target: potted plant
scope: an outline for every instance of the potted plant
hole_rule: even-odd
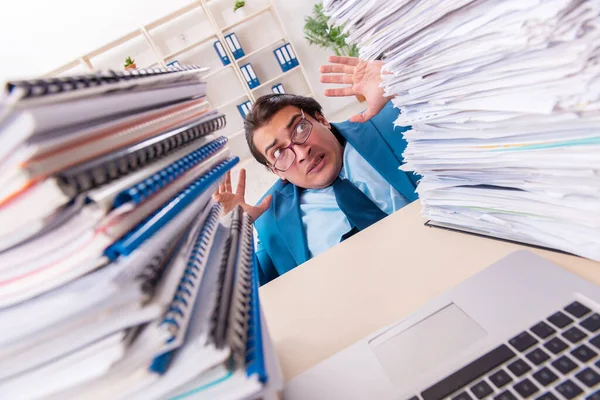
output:
[[[305,18],[304,32],[305,38],[310,45],[314,45],[328,49],[333,50],[336,55],[342,56],[359,57],[358,47],[355,45],[349,45],[346,41],[348,35],[342,33],[344,26],[335,27],[329,24],[329,18],[324,14],[322,4],[318,3],[314,5],[312,15]],[[366,100],[363,96],[357,95],[357,99],[362,102]]]
[[[126,71],[135,70],[137,69],[136,63],[135,65],[135,60],[128,56],[125,61],[124,67]]]
[[[227,8],[223,10],[223,19],[227,25],[234,23],[238,21],[246,16],[246,10],[245,8],[246,4],[246,0],[236,0],[234,3],[232,8]]]

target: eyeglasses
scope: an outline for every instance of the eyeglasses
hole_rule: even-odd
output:
[[[275,150],[273,154],[275,158],[275,162],[273,164],[273,168],[281,172],[287,171],[293,164],[296,158],[296,154],[292,147],[295,145],[302,145],[307,141],[312,131],[313,126],[311,122],[307,120],[302,109],[302,118],[296,125],[292,133],[290,145],[282,149]]]

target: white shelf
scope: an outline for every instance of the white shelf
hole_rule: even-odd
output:
[[[236,103],[238,101],[245,98],[247,98],[249,97],[245,94],[243,94],[224,103],[215,107],[216,110],[220,110],[221,109],[229,106]]]
[[[272,6],[270,5],[253,13],[245,17],[234,23],[228,25],[220,29],[223,31],[226,31],[234,28],[241,24],[262,14],[270,10]]]
[[[240,129],[242,130],[237,131],[231,135],[226,137],[229,139],[234,139],[244,134],[244,129]]]
[[[163,61],[167,61],[181,54],[193,49],[194,48],[205,43],[211,39],[215,39],[218,37],[214,34],[211,35],[193,43],[181,49],[171,53],[163,57]]]
[[[203,75],[203,79],[208,79],[213,76],[220,73],[221,72],[232,67],[232,65],[231,63],[215,70],[208,74],[204,76]]]
[[[301,69],[298,65],[290,70],[283,73],[271,79],[252,89],[251,88],[252,92],[256,91],[283,78]]]
[[[287,39],[283,37],[280,38],[258,49],[253,51],[238,59],[236,59],[236,62],[239,63],[248,58],[269,48],[275,45],[280,42],[285,42]]]

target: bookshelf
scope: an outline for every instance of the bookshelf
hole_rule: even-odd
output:
[[[208,83],[207,99],[213,107],[227,116],[227,126],[221,133],[229,138],[231,150],[243,160],[250,156],[243,132],[243,120],[236,106],[248,100],[254,102],[258,97],[271,92],[271,86],[282,83],[286,92],[315,97],[300,58],[273,3],[269,0],[249,0],[244,7],[233,13],[233,0],[192,0],[191,3],[140,27],[98,49],[93,50],[46,74],[49,77],[90,72],[102,69],[122,70],[125,58],[129,56],[135,59],[138,68],[152,68],[165,67],[174,60],[182,64],[198,64],[210,68],[204,78]],[[286,43],[290,44],[300,64],[284,73],[281,69],[273,51]],[[226,43],[225,36],[234,32],[244,51],[244,55],[236,60]],[[261,84],[250,89],[239,67],[251,64]],[[218,39],[222,43],[230,62],[224,66],[213,46]]]

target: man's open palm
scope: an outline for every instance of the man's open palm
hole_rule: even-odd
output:
[[[230,172],[227,172],[225,182],[221,183],[218,189],[213,195],[213,199],[222,205],[224,213],[227,214],[240,204],[244,211],[250,215],[255,220],[259,217],[269,208],[272,196],[270,195],[264,198],[262,202],[257,206],[251,206],[245,202],[246,170],[241,168],[238,178],[238,183],[236,192],[233,192],[232,188]]]
[[[328,61],[333,64],[320,66],[321,75],[320,81],[324,83],[349,84],[352,85],[342,88],[330,89],[326,89],[324,94],[329,97],[361,95],[365,97],[369,108],[362,114],[358,114],[351,117],[349,121],[356,122],[364,122],[378,114],[385,105],[392,97],[384,97],[384,90],[380,86],[382,81],[381,74],[381,70],[383,65],[383,61],[366,61],[355,57],[335,56],[329,56]]]

